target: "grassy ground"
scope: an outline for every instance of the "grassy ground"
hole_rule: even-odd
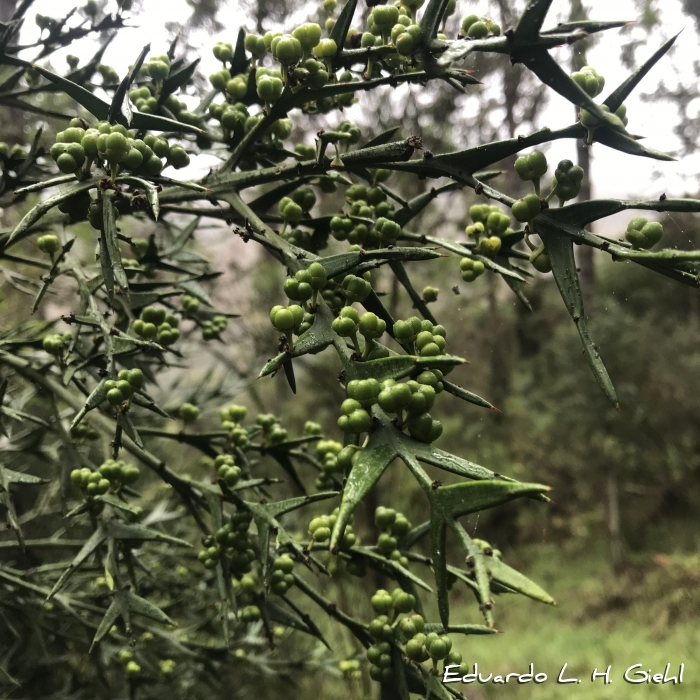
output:
[[[496,618],[501,635],[463,638],[456,644],[468,664],[478,663],[480,672],[504,675],[511,672],[526,673],[529,664],[534,663],[536,672],[546,672],[550,678],[542,684],[515,685],[514,677],[508,685],[455,685],[471,700],[491,698],[516,698],[520,700],[635,700],[660,696],[688,700],[700,697],[700,629],[699,621],[700,560],[690,557],[661,555],[631,564],[624,573],[613,576],[604,556],[571,553],[564,568],[555,547],[540,545],[529,552],[521,552],[530,562],[527,572],[556,598],[558,606],[552,609],[518,597],[500,597]],[[623,679],[624,670],[638,662],[654,673],[663,672],[666,664],[670,662],[672,670],[685,662],[683,685],[628,684]],[[555,680],[564,663],[568,663],[567,676],[581,678],[581,684],[559,685]],[[602,679],[591,682],[591,673],[596,667],[602,672],[610,664],[612,684],[604,685]]]

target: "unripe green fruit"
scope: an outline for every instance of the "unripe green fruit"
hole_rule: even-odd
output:
[[[60,242],[57,236],[52,234],[48,234],[43,236],[42,236],[37,239],[37,247],[44,252],[51,254],[57,252],[60,248]]]
[[[313,52],[316,56],[323,59],[332,58],[337,54],[337,43],[332,39],[322,39],[317,46],[314,47]]]
[[[260,36],[255,34],[249,34],[245,36],[244,44],[245,48],[255,59],[259,59],[266,53],[267,49],[264,39]]]
[[[386,530],[390,529],[396,518],[396,511],[393,509],[380,506],[375,511],[374,520],[376,525],[382,530]]]
[[[226,89],[226,85],[231,78],[231,74],[224,68],[224,69],[211,74],[209,77],[209,81],[214,89],[222,92]]]
[[[377,541],[377,547],[383,554],[388,555],[396,549],[397,542],[396,538],[392,536],[387,533],[381,533]]]
[[[483,39],[487,37],[489,33],[489,28],[486,22],[479,20],[470,25],[468,30],[466,36],[472,39]]]
[[[108,402],[112,405],[119,405],[124,401],[124,397],[120,390],[116,388],[109,390],[106,394],[106,398]]]
[[[515,219],[520,222],[523,223],[531,221],[541,210],[541,205],[540,198],[535,194],[529,194],[513,203],[512,208],[512,213]]]
[[[163,168],[163,164],[161,160],[158,156],[154,154],[142,165],[147,174],[151,176],[156,176],[160,174]]]
[[[477,252],[483,255],[489,256],[493,256],[497,254],[501,247],[501,240],[496,236],[492,236],[480,240],[477,246]]]
[[[371,598],[371,603],[374,610],[380,614],[386,613],[391,609],[393,602],[390,594],[385,590],[379,589]]]
[[[194,422],[198,418],[199,414],[199,409],[195,406],[189,403],[185,403],[180,406],[179,413],[180,418],[187,423]]]
[[[392,532],[395,536],[400,537],[408,533],[411,527],[410,522],[403,515],[399,514],[396,519],[392,527]]]
[[[315,23],[306,23],[293,30],[292,34],[299,42],[305,54],[307,54],[320,42],[322,33],[321,27]]]
[[[559,162],[552,181],[552,186],[555,194],[560,200],[565,201],[575,198],[579,194],[584,174],[583,169],[575,165],[569,160],[563,160]]]
[[[525,181],[536,180],[543,176],[546,172],[548,167],[546,156],[541,151],[535,151],[528,155],[519,157],[515,162],[515,169],[520,179]]]
[[[226,82],[226,92],[235,99],[239,100],[244,98],[247,92],[247,81],[238,76]]]
[[[427,648],[429,655],[430,653],[431,658],[439,660],[443,659],[447,656],[448,652],[447,646],[441,637],[437,639],[432,640]]]
[[[124,167],[130,170],[134,170],[138,169],[141,165],[143,161],[143,155],[139,150],[135,148],[131,148],[128,153],[127,156],[122,163],[123,167]]]
[[[56,160],[57,168],[62,172],[67,174],[71,174],[77,171],[80,167],[78,163],[71,155],[67,153],[62,153]]]
[[[424,649],[422,641],[415,639],[410,639],[405,646],[405,651],[408,658],[414,661],[420,661],[423,655],[423,651]]]
[[[572,73],[570,77],[582,90],[587,93],[589,97],[593,98],[599,95],[604,88],[605,83],[605,79],[600,75],[591,66],[585,66],[579,71]]]

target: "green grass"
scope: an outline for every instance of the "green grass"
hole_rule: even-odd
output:
[[[700,697],[700,629],[698,611],[700,567],[696,558],[673,557],[635,563],[624,573],[614,577],[603,556],[566,555],[566,567],[561,566],[562,551],[553,546],[540,545],[528,552],[527,574],[545,586],[559,603],[554,609],[519,597],[503,595],[497,599],[496,620],[500,634],[487,637],[462,637],[454,643],[468,664],[478,663],[480,673],[489,674],[526,673],[529,664],[534,663],[536,672],[546,672],[549,678],[542,684],[517,685],[514,678],[506,685],[454,684],[471,700],[482,698],[517,698],[521,700],[635,700],[660,696],[687,699]],[[672,676],[681,662],[685,663],[683,685],[627,684],[622,677],[627,667],[640,663],[654,673],[662,672],[670,661]],[[563,663],[568,663],[567,676],[581,678],[581,684],[562,685],[555,682]],[[604,685],[602,679],[591,683],[591,673],[596,667],[602,672],[611,664],[611,685]],[[457,609],[454,617],[461,617]]]

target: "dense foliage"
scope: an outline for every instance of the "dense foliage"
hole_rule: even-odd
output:
[[[218,43],[212,48],[222,67],[208,78],[212,88],[191,112],[181,97],[192,93],[198,62],[177,58],[177,42],[162,56],[144,49],[125,78],[95,58],[83,67],[71,56],[65,77],[19,58],[16,40],[28,3],[1,29],[2,104],[52,120],[63,120],[51,146],[38,128],[29,146],[3,149],[0,197],[20,213],[16,225],[0,234],[0,257],[17,269],[33,268],[43,272],[30,312],[41,307],[54,284],[71,288],[74,304],[44,324],[24,318],[2,333],[0,498],[15,538],[1,543],[17,555],[0,567],[2,638],[14,640],[0,667],[7,686],[70,698],[74,687],[90,685],[94,695],[128,689],[132,697],[164,697],[175,689],[203,695],[207,684],[276,664],[287,671],[298,661],[276,650],[290,635],[311,637],[330,647],[328,629],[342,628],[346,652],[321,663],[351,680],[361,678],[364,668],[387,697],[454,696],[460,691],[440,682],[447,665],[458,673],[465,666],[452,637],[494,632],[494,595],[517,593],[552,604],[545,590],[503,562],[501,553],[487,542],[470,536],[459,518],[518,499],[530,498],[532,508],[548,507],[547,486],[522,482],[434,446],[442,434],[440,396],[448,394],[491,411],[495,407],[446,377],[466,361],[450,352],[450,325],[439,324],[428,305],[438,300],[439,287],[411,285],[406,263],[425,265],[447,255],[465,283],[498,274],[529,309],[522,285],[535,275],[552,273],[592,371],[612,406],[618,397],[596,346],[589,336],[574,255],[575,244],[601,250],[616,261],[628,261],[697,288],[700,254],[673,248],[651,251],[664,237],[663,224],[632,217],[621,241],[591,233],[584,227],[601,218],[626,210],[700,212],[700,200],[593,200],[570,203],[580,194],[584,171],[567,159],[553,166],[541,151],[530,149],[555,139],[583,139],[589,145],[667,161],[628,131],[625,99],[674,42],[670,41],[600,103],[605,78],[591,66],[567,75],[547,51],[625,23],[580,21],[542,30],[550,2],[532,0],[514,29],[468,14],[461,22],[460,39],[442,34],[455,0],[421,0],[372,7],[364,32],[351,28],[357,0],[350,0],[338,11],[335,0],[324,0],[325,26],[312,22],[259,37],[241,30],[235,43]],[[260,378],[282,372],[296,393],[294,360],[326,351],[335,357],[343,399],[337,410],[337,432],[310,419],[296,437],[273,415],[223,401],[225,391],[163,407],[155,399],[161,379],[173,366],[196,368],[202,343],[226,342],[237,307],[216,308],[211,295],[218,272],[191,244],[206,217],[225,221],[233,235],[257,244],[284,269],[286,303],[272,306],[269,323],[279,334],[275,357],[259,365]],[[472,51],[507,55],[580,108],[580,121],[557,129],[440,155],[424,150],[419,136],[399,138],[399,126],[365,141],[360,128],[338,115],[336,128],[315,134],[315,144],[289,144],[297,113],[334,115],[354,101],[357,91],[441,80],[462,93],[479,82],[470,72],[453,66]],[[376,540],[362,542],[353,530],[353,514],[385,471],[397,460],[414,477],[430,507],[430,520],[414,525],[390,503],[376,505]],[[483,199],[465,211],[465,233],[452,241],[412,229],[412,222],[441,194],[467,187]],[[121,27],[130,3],[103,17],[91,2],[79,27],[39,15],[41,58],[92,32]],[[393,276],[417,311],[407,318],[392,318],[374,283],[379,268]],[[344,607],[337,594],[350,578],[373,574],[378,585],[367,606]],[[450,589],[462,587],[474,594],[484,624],[450,618]],[[527,151],[515,160],[515,171],[533,192],[515,199],[492,185],[502,174],[500,161]],[[389,184],[395,173],[448,181],[405,201]],[[161,174],[188,167],[192,156],[214,154],[222,163],[196,183]],[[203,454],[187,476],[163,458],[167,440]],[[57,665],[48,678],[32,678],[31,650],[41,649]],[[69,114],[47,110],[37,98],[59,92],[80,106]],[[200,414],[211,397],[222,396],[218,429],[207,429]],[[159,221],[158,233],[147,239],[127,235],[131,221]],[[448,531],[461,549],[460,566],[448,564]],[[79,237],[90,239],[97,263],[76,254]],[[45,513],[61,513],[59,532],[46,531]],[[33,279],[15,271],[11,280],[23,291]],[[25,310],[19,297],[11,317]]]

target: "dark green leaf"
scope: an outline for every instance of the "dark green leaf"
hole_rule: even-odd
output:
[[[527,6],[520,19],[515,30],[512,40],[514,46],[519,47],[523,45],[529,45],[534,43],[538,40],[542,26],[553,0],[531,0]]]
[[[24,216],[11,233],[7,243],[8,246],[12,241],[26,232],[45,215],[48,211],[64,202],[76,194],[90,189],[96,186],[99,182],[99,178],[94,178],[87,181],[81,182],[71,187],[65,188],[35,206]]]
[[[544,47],[522,51],[521,61],[543,82],[575,105],[585,108],[590,114],[597,118],[600,123],[607,124],[606,113],[602,111],[601,107],[593,101],[583,89],[579,87],[547,51]],[[624,127],[611,125],[605,128],[626,134]],[[542,3],[551,3],[551,0],[536,0],[531,4]]]
[[[488,509],[517,498],[542,494],[550,490],[546,485],[499,480],[479,480],[443,486],[434,489],[432,498],[433,506],[438,508],[445,518],[455,518],[468,514]]]
[[[421,314],[427,320],[436,325],[437,321],[420,294],[416,291],[411,282],[404,266],[399,260],[390,262],[390,266],[398,280],[406,290],[414,306]]]
[[[382,132],[372,139],[365,144],[362,148],[370,148],[388,143],[397,133],[400,130],[401,126],[397,126]]]
[[[64,260],[66,255],[72,248],[76,239],[71,239],[63,246],[61,251],[54,261],[50,270],[44,277],[44,282],[32,305],[32,314],[36,311],[46,293],[58,274],[60,265]]]
[[[357,0],[347,0],[342,9],[330,35],[330,39],[334,40],[338,48],[338,54],[342,53],[346,37],[351,25],[357,4]]]
[[[331,551],[335,551],[356,506],[360,502],[382,475],[389,465],[397,455],[397,450],[387,430],[378,430],[370,434],[368,443],[355,460],[346,481],[338,516],[332,532],[330,546]]]
[[[632,138],[628,135],[617,132],[605,127],[597,127],[594,131],[594,140],[616,150],[633,155],[650,158],[662,161],[676,161],[674,157],[646,147],[637,140]]]
[[[608,107],[613,114],[620,106],[639,83],[651,69],[668,51],[674,43],[679,34],[677,34],[670,39],[659,49],[639,68],[633,73],[602,102]]]
[[[471,392],[443,379],[444,390],[453,395],[466,401],[482,407],[497,411],[499,411],[494,406],[484,399]]]
[[[150,44],[146,44],[140,53],[135,63],[121,82],[115,92],[109,109],[108,120],[113,125],[120,115],[126,122],[126,126],[130,126],[132,119],[132,112],[129,100],[128,93],[130,87],[137,75],[150,49]]]
[[[81,549],[72,561],[70,565],[61,575],[51,590],[48,597],[49,599],[61,590],[70,577],[107,538],[107,533],[101,524],[87,540]]]
[[[190,81],[196,70],[201,58],[198,58],[189,63],[184,67],[176,72],[171,72],[167,78],[163,82],[161,92],[161,96],[167,96],[173,93],[178,89]]]
[[[497,582],[521,594],[546,604],[552,605],[556,604],[553,598],[547,593],[541,587],[519,572],[505,564],[495,557],[491,556],[486,557],[486,565],[493,579]]]
[[[554,278],[563,300],[569,312],[577,327],[588,362],[601,388],[616,408],[620,408],[615,390],[596,347],[593,343],[588,334],[585,320],[582,295],[573,252],[573,240],[549,224],[536,228],[544,243],[551,262]]]
[[[237,39],[233,57],[231,63],[231,75],[234,76],[245,72],[248,66],[249,61],[246,55],[244,41],[245,43],[245,30],[240,27],[237,37]]]
[[[121,257],[116,221],[116,214],[112,193],[107,191],[102,195],[103,209],[103,223],[104,227],[102,239],[105,245],[100,251],[100,257],[102,265],[103,273],[108,272],[105,276],[105,283],[110,297],[123,294],[128,297],[129,292],[128,281]]]
[[[91,645],[91,649],[105,637],[122,613],[123,599],[115,597],[110,604],[96,631]]]
[[[107,534],[115,539],[128,540],[149,541],[158,541],[189,548],[193,546],[185,540],[162,533],[158,531],[141,525],[133,524],[128,524],[118,520],[111,520],[106,523],[106,528]]]
[[[423,13],[420,23],[422,37],[424,44],[435,38],[447,7],[449,0],[430,0]]]

